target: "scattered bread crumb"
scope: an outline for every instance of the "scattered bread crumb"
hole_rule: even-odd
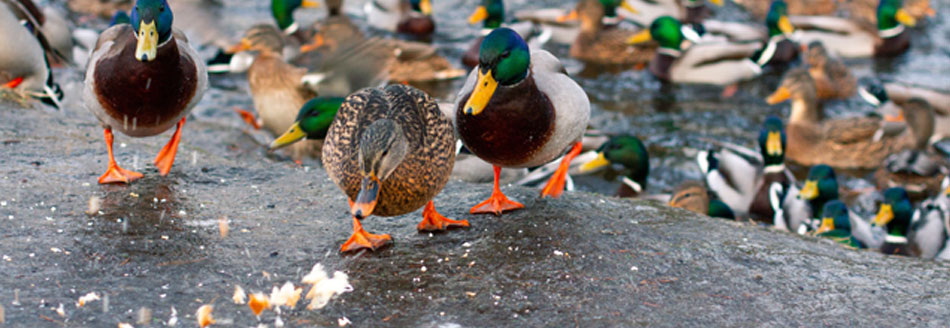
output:
[[[303,290],[302,288],[296,288],[291,282],[287,282],[280,288],[274,287],[268,301],[272,307],[287,306],[290,308],[294,307],[298,301]]]
[[[119,323],[118,324],[118,328],[133,328],[135,327],[130,324],[121,322]]]
[[[203,328],[215,323],[215,321],[212,315],[213,305],[206,305],[199,307],[196,313],[196,317],[200,327]]]
[[[66,316],[64,306],[61,302],[58,307],[55,310],[55,311],[59,316],[64,317]]]
[[[101,206],[101,200],[99,197],[93,196],[89,198],[88,207],[88,208],[86,212],[84,212],[88,215],[92,216],[97,214]]]
[[[228,218],[224,216],[218,218],[218,222],[220,235],[222,238],[226,238],[228,235],[229,231],[229,227]]]
[[[250,295],[248,305],[249,307],[255,315],[255,316],[259,316],[264,310],[270,307],[269,301],[267,297],[262,292],[258,292]]]
[[[77,303],[77,307],[81,307],[85,306],[85,304],[93,301],[100,300],[100,296],[96,293],[95,292],[91,292],[79,298]]]
[[[344,317],[338,319],[338,326],[340,327],[344,327],[351,323],[351,322],[348,318]]]
[[[245,304],[247,296],[243,288],[238,285],[235,285],[235,288],[234,293],[232,299],[235,304]]]

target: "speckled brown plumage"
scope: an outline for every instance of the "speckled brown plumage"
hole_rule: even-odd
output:
[[[839,0],[786,0],[789,15],[828,15],[834,13],[836,9],[836,2]],[[734,2],[740,5],[754,17],[759,20],[765,19],[772,1],[767,0],[734,0]]]
[[[621,28],[604,28],[602,21],[604,14],[603,5],[597,0],[582,0],[576,7],[581,23],[580,31],[570,49],[570,55],[575,58],[588,63],[612,65],[625,65],[646,64],[653,58],[656,51],[655,43],[651,42],[643,45],[633,46],[628,44],[627,40],[637,32]]]
[[[411,212],[423,206],[441,191],[447,182],[453,167],[455,155],[455,142],[454,129],[449,119],[444,116],[433,99],[420,90],[404,85],[391,85],[384,88],[367,88],[352,94],[346,98],[329,130],[323,149],[323,164],[332,181],[351,199],[355,199],[359,191],[362,178],[358,156],[360,133],[371,123],[382,118],[392,120],[402,128],[409,143],[409,152],[403,161],[388,178],[382,181],[377,204],[372,214],[382,216],[395,216]]]
[[[306,70],[286,63],[279,55],[271,52],[263,52],[257,56],[247,73],[251,93],[256,111],[262,122],[262,126],[276,136],[282,134],[293,124],[300,109],[306,101],[316,96],[312,91],[302,86],[300,81]],[[303,140],[292,145],[288,146],[286,151],[295,159],[299,159],[305,156],[319,155],[319,141],[311,140]]]
[[[830,56],[827,50],[821,43],[816,41],[809,44],[808,49],[804,55],[805,62],[809,65],[809,73],[815,81],[818,99],[845,99],[849,98],[855,94],[857,87],[857,79],[852,75],[850,70],[840,59]]]

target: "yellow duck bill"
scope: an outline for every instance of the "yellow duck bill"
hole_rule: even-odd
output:
[[[299,123],[294,123],[288,130],[276,139],[269,145],[269,149],[273,150],[281,148],[292,144],[306,137],[306,133],[300,128]]]
[[[157,55],[158,35],[154,19],[151,23],[146,24],[145,22],[140,22],[139,31],[137,35],[137,44],[135,54],[135,58],[140,61],[145,62],[151,61],[155,59]]]
[[[491,99],[499,83],[493,78],[491,70],[485,70],[484,72],[480,71],[478,73],[478,78],[474,90],[464,106],[464,113],[468,115],[478,115],[483,111]]]

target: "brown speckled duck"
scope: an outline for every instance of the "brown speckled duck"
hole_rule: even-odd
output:
[[[594,64],[633,65],[637,64],[644,65],[652,59],[656,50],[656,43],[647,43],[636,45],[631,45],[626,42],[638,32],[615,26],[606,29],[603,20],[605,9],[599,0],[581,0],[575,10],[580,20],[580,31],[570,49],[570,56],[585,62]]]
[[[342,252],[364,249],[376,249],[392,241],[389,235],[370,234],[363,229],[360,220],[372,215],[385,216],[403,215],[424,206],[423,219],[417,227],[420,231],[443,230],[452,226],[469,226],[468,222],[451,220],[436,213],[432,200],[447,183],[454,164],[456,141],[451,121],[440,111],[437,103],[422,91],[403,85],[392,85],[379,89],[372,88],[360,90],[346,98],[328,132],[323,149],[322,162],[330,178],[346,195],[351,202],[354,233],[341,247]]]

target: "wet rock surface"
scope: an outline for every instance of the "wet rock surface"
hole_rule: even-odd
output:
[[[346,200],[316,163],[298,164],[263,150],[260,134],[198,118],[186,124],[176,164],[169,176],[161,178],[150,162],[171,133],[139,140],[117,135],[116,150],[120,165],[144,172],[146,177],[130,185],[99,186],[95,179],[104,171],[107,159],[98,123],[80,110],[62,112],[21,108],[6,102],[0,105],[0,291],[7,326],[51,326],[114,327],[118,322],[137,322],[140,307],[154,313],[144,326],[165,326],[176,309],[178,326],[195,327],[195,310],[203,304],[214,304],[214,315],[223,326],[274,326],[275,312],[267,311],[258,320],[247,307],[230,301],[235,286],[266,293],[287,281],[298,283],[316,262],[348,274],[354,290],[331,301],[325,309],[310,311],[301,306],[280,315],[286,326],[335,326],[345,317],[356,327],[381,326],[461,327],[720,326],[945,326],[950,324],[947,264],[849,250],[825,240],[779,232],[762,227],[702,217],[654,202],[619,199],[572,191],[555,200],[538,200],[536,190],[507,186],[504,191],[528,207],[499,217],[467,214],[469,207],[489,196],[490,185],[451,182],[435,202],[439,212],[449,217],[469,220],[473,227],[432,234],[415,232],[422,211],[394,218],[371,217],[363,222],[371,233],[391,233],[396,243],[379,251],[342,255],[336,251],[352,230]],[[106,298],[77,308],[77,298],[93,291]],[[219,233],[219,218],[227,218],[230,232],[225,238]],[[102,201],[94,215],[87,215],[91,197]]]

